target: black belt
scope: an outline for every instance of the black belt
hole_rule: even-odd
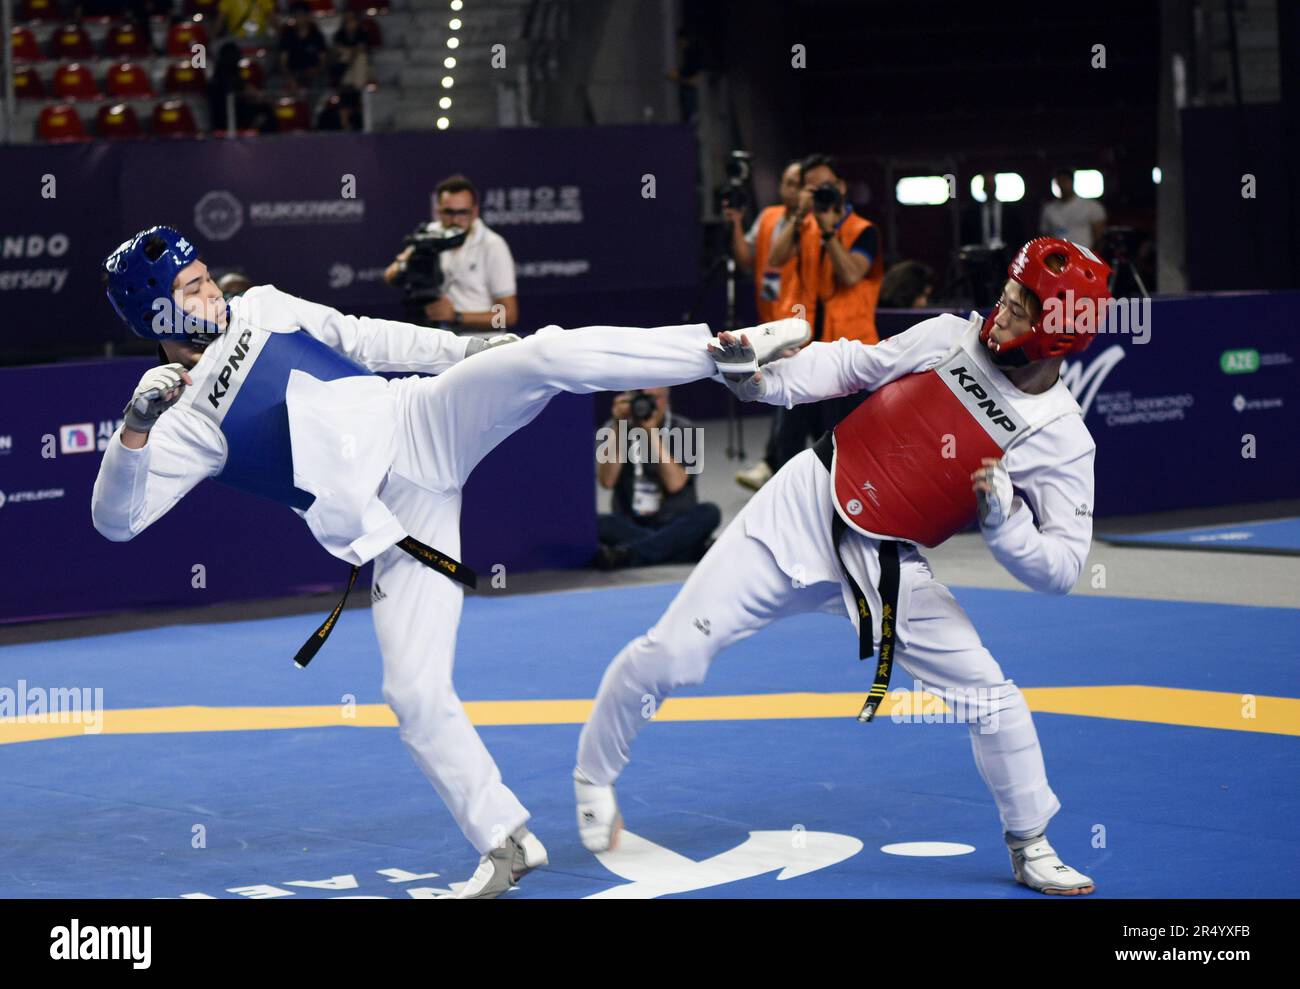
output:
[[[473,589],[477,587],[477,575],[471,568],[408,535],[395,545],[425,565],[455,581]],[[360,568],[353,565],[348,583],[341,599],[324,622],[296,653],[294,661],[299,668],[305,668],[316,654],[330,634],[341,612],[356,581]]]
[[[900,576],[898,541],[883,539],[879,543],[879,556],[881,571],[879,590],[882,602],[882,627],[880,655],[872,688],[858,717],[859,722],[870,722],[887,693],[895,651],[895,632]],[[854,596],[859,618],[859,659],[864,660],[874,655],[873,622],[867,598],[844,562],[840,547],[842,538],[849,528],[832,504],[832,541],[841,570]],[[833,433],[829,431],[812,446],[820,461],[831,472],[833,457]]]

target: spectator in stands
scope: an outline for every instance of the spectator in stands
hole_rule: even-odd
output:
[[[352,86],[344,86],[326,103],[317,120],[316,129],[323,131],[361,131],[363,124],[363,118],[360,92]]]
[[[1060,169],[1053,175],[1059,190],[1059,198],[1045,203],[1041,213],[1039,228],[1041,234],[1063,238],[1091,250],[1100,239],[1105,226],[1106,212],[1100,201],[1080,199],[1073,190],[1073,169]]]
[[[329,45],[311,15],[309,5],[301,0],[297,0],[290,8],[293,16],[281,30],[280,39],[280,66],[288,89],[311,88],[320,84],[323,78]]]
[[[444,282],[442,297],[427,304],[423,313],[430,320],[456,330],[502,330],[515,325],[519,317],[514,261],[506,241],[479,219],[479,197],[473,184],[464,175],[453,175],[441,181],[435,189],[436,219],[431,228],[435,233],[455,227],[469,232],[462,246],[440,253],[439,262]],[[408,247],[398,255],[385,271],[384,280],[391,285],[400,282],[414,249]]]
[[[360,91],[369,81],[369,58],[371,46],[371,35],[364,27],[356,12],[350,8],[344,11],[342,21],[333,38],[330,71],[332,81],[334,86],[350,86]]]
[[[597,483],[613,492],[611,513],[598,515],[599,550],[593,562],[602,569],[658,564],[696,562],[703,556],[722,517],[717,504],[698,502],[695,481],[702,458],[698,431],[687,418],[671,413],[668,387],[618,394],[612,404],[612,417],[598,433],[597,462]],[[639,407],[649,406],[649,416],[638,419]]]
[[[241,75],[239,65],[242,54],[234,40],[226,40],[218,50],[217,60],[208,84],[208,100],[210,125],[213,130],[253,130],[261,132],[273,132],[276,127],[274,115],[262,94],[247,85]],[[235,122],[228,120],[228,97],[233,94],[235,106]]]
[[[278,25],[278,20],[275,0],[218,0],[216,36],[220,37],[225,35],[251,37],[272,35]]]
[[[889,268],[883,278],[879,302],[881,307],[890,308],[923,308],[929,305],[935,279],[933,269],[921,262],[913,260],[906,260],[898,263]]]

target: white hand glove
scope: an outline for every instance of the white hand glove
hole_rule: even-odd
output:
[[[188,384],[193,383],[183,365],[176,362],[149,369],[142,377],[130,401],[124,410],[125,427],[140,432],[148,432],[162,413],[178,401]]]
[[[1014,492],[1009,474],[1000,459],[984,458],[983,462],[984,466],[972,474],[973,488],[977,496],[978,511],[980,526],[986,528],[994,528],[1004,523],[1013,511]]]
[[[755,360],[755,350],[744,335],[738,336],[725,332],[720,334],[718,339],[722,346],[718,346],[711,342],[707,346],[716,363],[731,364],[743,363]],[[743,374],[719,374],[719,379],[739,400],[748,402],[760,399],[763,393],[761,371]]]
[[[520,341],[520,337],[512,333],[505,333],[486,338],[478,337],[472,337],[468,340],[465,357],[468,357],[495,347]]]

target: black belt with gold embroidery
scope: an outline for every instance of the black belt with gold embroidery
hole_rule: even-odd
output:
[[[477,575],[471,568],[408,535],[395,545],[423,564],[455,581],[473,589],[477,587]],[[325,621],[298,651],[293,660],[299,668],[305,668],[320,649],[332,631],[356,581],[360,568],[353,565],[348,583],[342,597]]]
[[[881,539],[878,552],[881,570],[879,590],[882,603],[880,656],[871,690],[858,717],[859,722],[870,722],[886,695],[893,666],[900,574],[898,541]],[[859,659],[864,660],[874,655],[873,620],[866,597],[845,563],[839,544],[849,528],[832,504],[832,541],[840,567],[853,595],[858,613],[859,643]],[[829,431],[812,447],[819,459],[830,473],[833,461],[833,435]]]

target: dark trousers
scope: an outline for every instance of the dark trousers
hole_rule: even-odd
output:
[[[797,406],[791,409],[780,409],[773,430],[768,461],[774,472],[803,450],[808,441],[815,441],[836,425],[866,399],[868,393],[864,392]]]
[[[633,565],[695,562],[701,557],[704,545],[721,520],[720,511],[716,504],[703,502],[660,523],[621,514],[598,514],[598,539],[602,544],[626,545],[631,552]]]

